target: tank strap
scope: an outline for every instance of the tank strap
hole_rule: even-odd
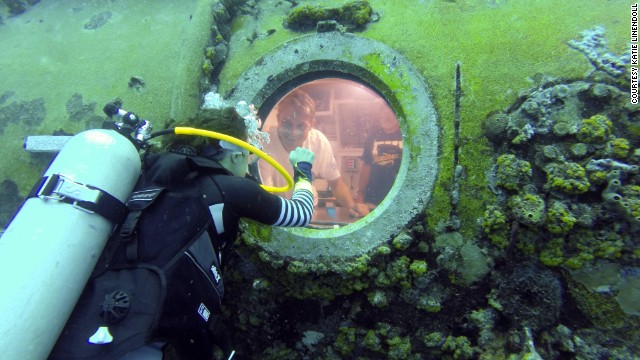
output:
[[[78,209],[92,213],[97,213],[113,223],[118,224],[122,221],[127,212],[127,206],[115,197],[103,190],[87,184],[78,183],[60,174],[53,174],[50,176],[43,176],[35,185],[32,189],[27,198],[37,197],[42,199],[59,201],[70,204]]]

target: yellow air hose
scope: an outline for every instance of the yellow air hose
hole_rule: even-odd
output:
[[[270,192],[285,192],[293,188],[293,179],[285,169],[276,161],[266,153],[248,143],[231,136],[216,132],[200,129],[188,127],[175,127],[173,132],[177,135],[194,135],[207,137],[225,141],[234,144],[253,153],[271,165],[283,176],[287,183],[287,185],[282,187],[278,187],[262,185],[262,188]]]

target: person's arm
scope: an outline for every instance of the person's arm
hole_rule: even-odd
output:
[[[332,181],[329,181],[333,194],[336,199],[340,204],[342,206],[349,209],[352,216],[356,217],[360,217],[364,216],[368,214],[368,210],[366,206],[361,206],[354,201],[352,197],[349,189],[340,176],[338,178]]]
[[[370,165],[364,162],[360,162],[362,163],[361,169],[359,175],[359,182],[358,193],[356,197],[356,202],[360,203],[364,203],[364,194],[369,182],[371,168]]]
[[[314,197],[309,181],[296,182],[291,200],[280,197],[281,203],[280,210],[275,212],[278,214],[278,219],[269,225],[289,227],[303,227],[308,225],[312,218],[314,210]]]
[[[226,204],[232,207],[239,216],[251,219],[268,225],[294,227],[302,227],[308,225],[313,215],[313,203],[314,197],[311,188],[312,177],[311,172],[314,154],[308,150],[299,148],[290,153],[290,161],[294,169],[294,190],[291,199],[286,199],[277,195],[267,192],[258,185],[245,178],[223,177],[225,183],[223,187],[226,194]]]
[[[296,183],[295,190],[290,200],[268,192],[258,184],[249,179],[229,176],[224,176],[216,180],[225,194],[224,209],[243,217],[268,225],[291,227],[303,227],[309,224],[313,215],[313,195],[310,183],[305,181]]]
[[[352,197],[347,186],[344,182],[340,176],[336,180],[328,181],[331,188],[333,194],[338,203],[342,206],[347,208],[352,209],[354,205],[354,202]]]

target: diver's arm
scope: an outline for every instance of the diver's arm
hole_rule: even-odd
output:
[[[280,226],[305,226],[309,224],[313,215],[314,205],[314,197],[312,189],[312,165],[315,155],[310,150],[299,147],[290,153],[290,162],[293,168],[294,176],[294,190],[291,200],[282,199],[281,212],[278,221],[273,225]]]
[[[309,224],[313,215],[313,208],[314,196],[311,189],[313,153],[305,149],[298,148],[291,153],[290,160],[294,170],[294,191],[290,200],[268,192],[250,179],[225,176],[218,180],[224,190],[226,197],[225,204],[241,217],[248,218],[269,225],[294,227],[292,226],[305,226]]]
[[[221,176],[217,181],[225,196],[224,205],[225,211],[229,211],[239,217],[251,219],[266,225],[284,226],[289,227],[306,226],[310,221],[313,214],[313,193],[308,189],[312,186],[297,182],[291,199],[287,199],[264,190],[260,185],[249,179],[230,176]]]
[[[305,181],[297,181],[294,187],[294,191],[291,200],[280,197],[281,203],[280,212],[277,221],[271,225],[280,226],[298,226],[302,227],[308,225],[313,215],[314,207],[313,205],[314,199],[313,193],[311,189],[311,185],[309,181],[303,180]]]

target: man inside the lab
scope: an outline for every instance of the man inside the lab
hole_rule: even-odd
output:
[[[315,104],[312,98],[302,90],[296,89],[280,101],[277,107],[277,129],[270,134],[270,142],[265,146],[265,151],[279,163],[287,163],[290,150],[299,147],[307,148],[315,153],[314,166],[312,170],[314,178],[321,178],[326,179],[338,204],[347,209],[352,217],[358,217],[366,215],[369,211],[361,204],[356,204],[348,187],[342,179],[330,142],[323,133],[313,127],[315,119]],[[267,163],[260,160],[259,165],[260,176],[263,184],[271,186],[286,186],[285,180]]]

